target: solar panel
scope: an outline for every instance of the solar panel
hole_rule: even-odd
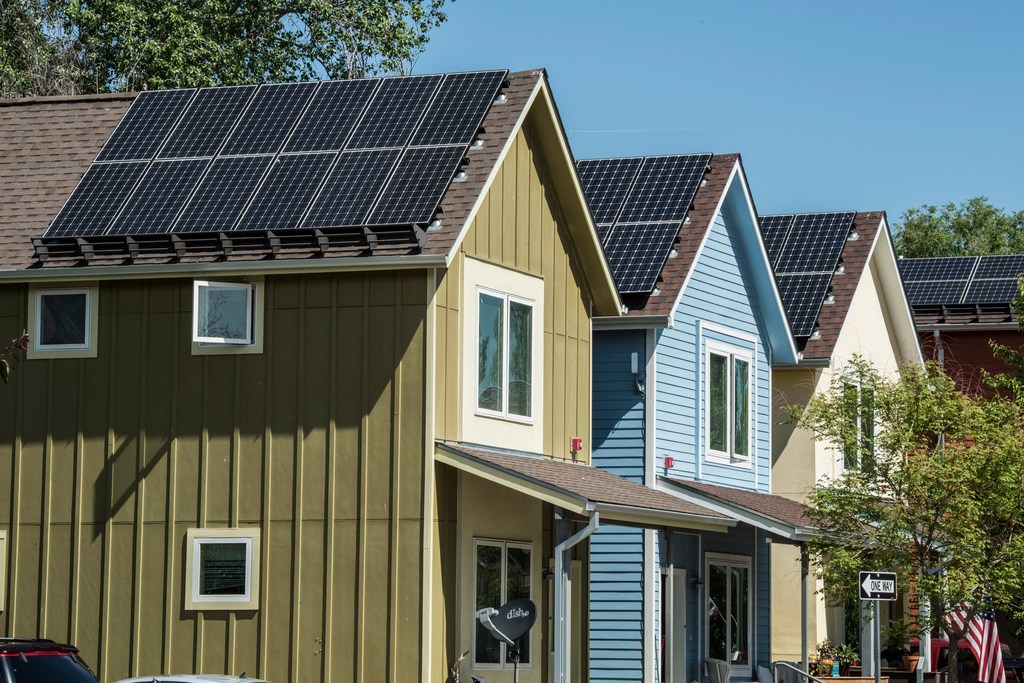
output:
[[[1002,279],[987,279],[983,280],[975,279],[969,286],[963,299],[963,303],[974,304],[1007,304],[1013,302],[1020,295],[1016,278],[1006,278]]]
[[[101,235],[108,225],[145,171],[147,162],[114,162],[103,164],[95,164],[90,167],[73,193],[45,233],[44,237],[82,236]]]
[[[977,256],[958,256],[953,257],[901,259],[899,265],[902,278],[906,282],[936,280],[953,280],[968,279],[973,271],[978,260]]]
[[[405,152],[368,221],[372,225],[399,225],[430,222],[442,196],[456,172],[465,154],[465,147],[410,148]]]
[[[381,80],[377,79],[354,79],[350,80],[324,82],[319,87],[284,148],[285,152],[306,152],[340,150],[345,142]]]
[[[774,268],[783,249],[795,219],[795,214],[764,216],[759,217],[759,224],[771,264]]]
[[[149,91],[140,93],[133,102],[126,114],[97,156],[95,161],[151,160],[169,132],[183,112],[195,93],[195,89],[182,90]]]
[[[836,267],[855,216],[854,212],[839,213],[800,214],[796,216],[790,235],[782,251],[776,267],[776,273],[817,273],[832,272]]]
[[[974,278],[978,279],[993,279],[1016,278],[1024,273],[1024,255],[1017,254],[1015,255],[1003,255],[981,256]]]
[[[644,294],[652,291],[679,232],[680,223],[654,223],[652,224],[617,224],[609,237],[605,250],[612,273],[621,294]]]
[[[577,168],[582,186],[595,222],[600,225],[613,223],[619,211],[643,161],[642,157],[586,160],[577,162]]]
[[[111,226],[107,234],[156,234],[168,232],[174,220],[210,162],[205,159],[158,161],[152,164],[120,214]]]
[[[308,228],[319,228],[361,226],[366,224],[367,215],[383,187],[400,154],[400,150],[387,149],[383,150],[353,151],[343,153],[328,177],[323,189],[315,201],[303,225]]]
[[[663,221],[682,221],[688,212],[694,196],[702,181],[712,155],[684,155],[665,157],[649,157],[645,159],[632,189],[629,193],[618,219],[622,223],[633,223]]]
[[[237,121],[241,113],[256,91],[256,85],[243,86],[206,88],[202,89],[177,125],[159,154],[159,158],[176,158],[207,157],[215,155]]]
[[[414,146],[432,146],[452,144],[469,144],[475,136],[484,116],[506,76],[506,71],[481,72],[450,74],[446,76],[410,144]]]
[[[297,121],[303,109],[317,86],[314,82],[277,84],[260,86],[251,104],[239,121],[220,154],[225,155],[256,154],[269,154],[278,152]]]
[[[260,156],[219,158],[212,163],[209,171],[199,185],[174,227],[175,232],[219,232],[232,229],[253,193],[271,165],[273,156]]]
[[[827,294],[832,275],[828,273],[814,274],[778,275],[777,282],[779,290],[794,336],[799,337],[807,337],[812,334],[822,305]]]
[[[967,286],[967,279],[951,281],[926,281],[906,282],[905,286],[908,302],[911,306],[945,304],[959,304]]]
[[[280,156],[275,162],[262,186],[256,193],[235,229],[241,230],[282,230],[298,228],[304,213],[335,158],[335,152]]]
[[[405,146],[443,77],[439,75],[384,79],[346,146],[347,149],[367,149]]]

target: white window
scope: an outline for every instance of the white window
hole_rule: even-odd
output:
[[[259,543],[260,537],[258,529],[188,529],[187,536],[186,578],[186,610],[254,610],[258,608],[259,596]]]
[[[5,611],[6,579],[7,555],[7,532],[0,529],[0,612]]]
[[[532,544],[495,540],[475,540],[474,563],[475,611],[487,607],[497,608],[511,600],[524,598],[531,599],[532,581]],[[474,619],[475,626],[473,650],[473,664],[480,668],[511,668],[512,664],[509,658],[508,647],[496,639],[487,628]],[[530,636],[529,632],[519,640],[520,658],[519,667],[531,664],[530,647]]]
[[[480,288],[478,292],[477,383],[477,409],[482,414],[529,421],[533,414],[533,385],[532,381],[534,357],[533,346],[534,305],[532,301],[507,294]]]
[[[707,448],[709,456],[731,461],[748,461],[751,453],[752,407],[752,358],[748,352],[709,344],[705,363],[706,391],[706,412]]]
[[[208,344],[225,344],[252,345],[255,339],[254,318],[254,288],[252,284],[244,283],[200,281],[196,280],[194,285],[193,328],[193,341]]]
[[[29,310],[29,330],[30,340],[29,357],[39,358],[54,357],[96,357],[96,332],[98,315],[96,303],[97,286],[69,288],[34,288],[30,290],[31,304]]]
[[[706,558],[705,575],[707,600],[706,609],[707,657],[728,661],[735,667],[749,667],[751,660],[751,558],[744,556],[708,554]]]
[[[873,387],[854,383],[845,383],[843,389],[843,417],[844,421],[842,450],[843,454],[843,464],[846,469],[858,469],[869,475],[874,472],[875,452],[875,393]]]

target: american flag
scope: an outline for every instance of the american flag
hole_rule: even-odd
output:
[[[990,609],[979,612],[971,621],[966,631],[966,639],[978,663],[978,683],[1004,683],[1005,679],[1001,648],[995,617],[995,611]],[[959,631],[965,630],[967,611],[961,608],[947,615],[948,621]]]

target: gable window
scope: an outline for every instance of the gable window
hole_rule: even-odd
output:
[[[707,444],[709,454],[725,459],[749,459],[751,448],[751,357],[746,353],[721,347],[709,347],[706,360],[707,386],[706,402],[707,420]]]
[[[843,388],[843,441],[842,445],[844,466],[847,470],[858,469],[869,476],[873,473],[875,456],[874,442],[875,433],[875,395],[873,387],[847,382]]]
[[[193,610],[251,610],[257,608],[259,591],[258,570],[259,544],[259,529],[254,529],[188,529],[187,574],[189,584],[186,609]]]
[[[476,540],[475,545],[475,567],[474,571],[475,589],[475,611],[487,607],[497,608],[513,599],[531,598],[531,569],[532,545],[508,541],[488,540]],[[507,646],[496,639],[486,627],[476,622],[474,640],[474,664],[489,668],[512,667]],[[520,666],[530,663],[530,634],[526,633],[519,641]]]
[[[528,300],[481,288],[478,292],[478,381],[477,408],[480,413],[513,419],[528,420],[532,417],[533,323],[533,303]]]
[[[194,286],[193,341],[209,344],[229,344],[246,345],[254,343],[255,331],[253,322],[254,316],[254,288],[252,284],[243,283],[202,281],[196,280]]]
[[[97,316],[96,305],[96,286],[71,288],[33,289],[31,293],[30,322],[30,357],[95,357]]]
[[[728,661],[732,666],[749,666],[751,654],[751,565],[750,558],[745,556],[721,555],[708,553],[706,561],[707,603],[706,608],[707,632],[707,657]]]

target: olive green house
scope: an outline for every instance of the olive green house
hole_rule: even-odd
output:
[[[30,333],[30,349],[0,393],[0,636],[39,636],[75,643],[103,681],[162,672],[244,673],[276,682],[446,680],[460,654],[463,681],[474,671],[492,683],[513,679],[507,649],[474,621],[475,610],[525,596],[536,602],[541,617],[522,645],[521,681],[585,679],[585,539],[603,520],[649,528],[724,529],[731,522],[705,509],[590,467],[592,318],[619,314],[621,306],[580,187],[544,72],[494,72],[95,96],[0,101],[0,331]]]

